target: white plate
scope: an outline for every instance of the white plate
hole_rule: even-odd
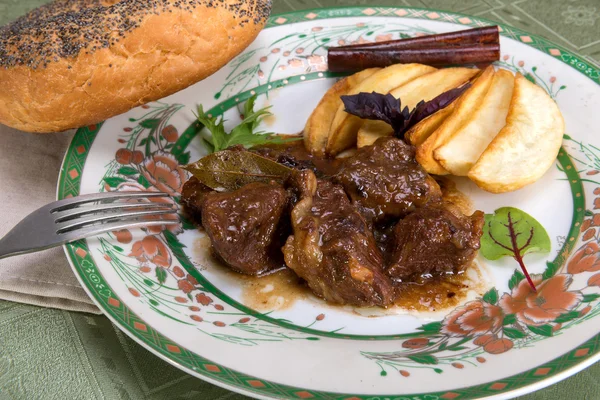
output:
[[[477,208],[489,213],[502,206],[520,207],[541,222],[552,239],[552,253],[529,255],[524,258],[531,274],[544,274],[535,295],[518,275],[515,260],[481,261],[494,288],[457,309],[417,316],[390,313],[372,319],[346,309],[329,306],[308,295],[285,308],[259,312],[242,304],[245,298],[240,280],[211,264],[201,231],[180,225],[165,233],[140,230],[107,235],[67,245],[66,251],[77,276],[95,302],[117,326],[150,351],[192,375],[245,394],[261,398],[388,399],[455,399],[514,396],[541,388],[586,367],[599,358],[600,332],[600,278],[599,219],[594,212],[600,207],[600,141],[594,133],[600,125],[598,71],[564,49],[545,40],[502,25],[502,60],[497,66],[521,72],[549,92],[565,115],[567,133],[556,165],[540,181],[515,193],[490,195],[463,180],[458,183]],[[336,76],[326,71],[325,46],[338,43],[381,40],[494,24],[474,17],[432,10],[354,7],[297,12],[271,17],[267,27],[249,48],[213,76],[179,93],[78,131],[65,158],[58,187],[58,198],[107,190],[166,190],[178,197],[187,176],[178,166],[205,154],[194,124],[194,111],[199,103],[215,115],[224,113],[229,128],[239,121],[239,108],[248,97],[258,93],[258,105],[271,104],[274,115],[265,128],[277,132],[295,133],[301,130],[309,114]]]

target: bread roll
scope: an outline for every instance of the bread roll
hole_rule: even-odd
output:
[[[28,132],[56,132],[95,123],[124,112],[136,106],[170,95],[212,74],[247,47],[262,29],[270,12],[272,0],[57,0],[35,10],[6,26],[0,28],[0,123]]]

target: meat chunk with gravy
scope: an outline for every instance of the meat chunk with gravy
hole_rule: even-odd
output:
[[[477,211],[471,216],[464,215],[450,203],[441,203],[418,209],[397,223],[394,229],[392,251],[386,272],[393,281],[400,282],[413,279],[418,276],[437,275],[447,273],[455,273],[465,269],[475,257],[480,244],[484,220],[484,215],[481,211]]]
[[[304,279],[315,294],[333,303],[360,306],[385,306],[393,301],[393,288],[389,279],[383,271],[383,257],[376,245],[373,235],[364,219],[355,209],[341,186],[325,180],[317,180],[313,172],[307,170],[296,173],[291,183],[297,185],[296,190],[300,199],[293,209],[291,215],[293,235],[289,237],[283,249],[286,264],[300,277]]]
[[[239,272],[251,275],[257,275],[284,265],[281,248],[288,234],[287,209],[288,195],[285,189],[280,185],[255,182],[248,184],[237,190],[229,192],[212,192],[204,195],[201,206],[201,216],[203,226],[212,243],[213,249],[217,256],[233,269]]]
[[[207,194],[213,192],[213,190],[199,181],[196,177],[192,177],[183,185],[181,197],[181,203],[185,212],[197,223],[201,224],[201,215],[202,203]]]
[[[362,214],[370,221],[380,221],[388,217],[403,217],[418,208],[441,199],[441,192],[439,186],[435,181],[415,160],[415,148],[399,139],[391,137],[385,137],[377,140],[373,145],[360,148],[355,155],[346,159],[342,162],[338,173],[334,176],[334,180],[342,185]]]

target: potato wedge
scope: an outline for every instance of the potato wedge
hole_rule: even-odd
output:
[[[499,70],[495,74],[488,91],[478,109],[471,114],[470,120],[452,134],[441,146],[434,150],[434,158],[450,173],[457,176],[467,176],[469,171],[490,143],[505,124],[513,91],[514,77],[512,73],[506,70]]]
[[[352,88],[347,94],[350,95],[362,92],[372,92],[387,93],[391,90],[419,76],[437,70],[433,67],[427,66],[420,64],[397,64],[382,69],[373,74],[357,85]],[[326,152],[332,156],[350,147],[355,146],[357,132],[362,120],[359,118],[345,112],[342,103],[338,108],[334,117],[326,148]]]
[[[428,172],[432,174],[444,175],[449,173],[433,158],[433,151],[467,121],[469,120],[471,114],[477,109],[488,90],[495,73],[493,66],[489,66],[475,81],[471,87],[464,92],[460,98],[455,101],[455,105],[453,113],[446,119],[436,131],[432,134],[417,148],[416,159],[424,168]]]
[[[466,82],[480,70],[468,68],[444,68],[418,77],[395,89],[390,92],[393,96],[400,99],[402,108],[408,106],[409,110],[413,109],[421,100],[428,101],[442,93],[453,88],[457,87]],[[393,132],[392,128],[388,125],[380,121],[365,121],[359,129],[357,136],[357,147],[360,147],[373,144],[379,137],[386,136],[390,136]]]
[[[388,124],[382,121],[376,120],[366,120],[361,124],[357,134],[357,149],[365,146],[372,145],[378,138],[386,136],[390,136],[394,134],[392,127]]]
[[[405,135],[406,140],[414,146],[420,146],[434,131],[438,129],[445,120],[445,119],[451,115],[454,109],[456,102],[453,103],[431,115],[418,123],[407,131]]]
[[[338,81],[327,91],[311,114],[305,126],[303,133],[305,146],[308,151],[314,154],[320,155],[324,154],[330,129],[335,113],[341,104],[340,96],[344,95],[352,88],[379,70],[381,68],[370,68],[359,72]]]
[[[562,115],[557,105],[543,89],[527,80],[523,75],[516,74],[513,93],[505,125],[482,154],[467,176],[484,190],[494,193],[513,191],[536,181],[552,166],[560,149],[565,127]]]
[[[442,93],[459,86],[466,82],[478,73],[479,69],[458,67],[456,68],[444,68],[420,77],[390,91],[393,96],[401,99],[402,107],[408,106],[411,110],[422,100],[428,101]]]

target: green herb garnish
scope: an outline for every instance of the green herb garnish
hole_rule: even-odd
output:
[[[238,145],[249,147],[266,144],[276,144],[283,143],[300,139],[296,137],[290,138],[284,138],[271,132],[257,131],[256,130],[261,122],[265,118],[272,115],[269,111],[270,106],[254,111],[254,107],[256,99],[256,95],[248,99],[244,106],[244,119],[239,125],[232,129],[230,133],[226,133],[224,127],[224,120],[222,116],[214,117],[208,116],[204,111],[202,105],[198,105],[198,114],[197,118],[212,134],[201,137],[209,152],[217,152],[226,149],[231,146]]]
[[[494,214],[486,214],[483,235],[481,239],[481,252],[484,257],[491,260],[495,260],[505,256],[513,257],[517,262],[521,268],[525,277],[534,291],[536,291],[535,286],[526,268],[523,260],[523,256],[528,253],[537,252],[548,253],[551,249],[551,241],[545,229],[535,218],[521,210],[511,207],[504,207],[495,211]]]

